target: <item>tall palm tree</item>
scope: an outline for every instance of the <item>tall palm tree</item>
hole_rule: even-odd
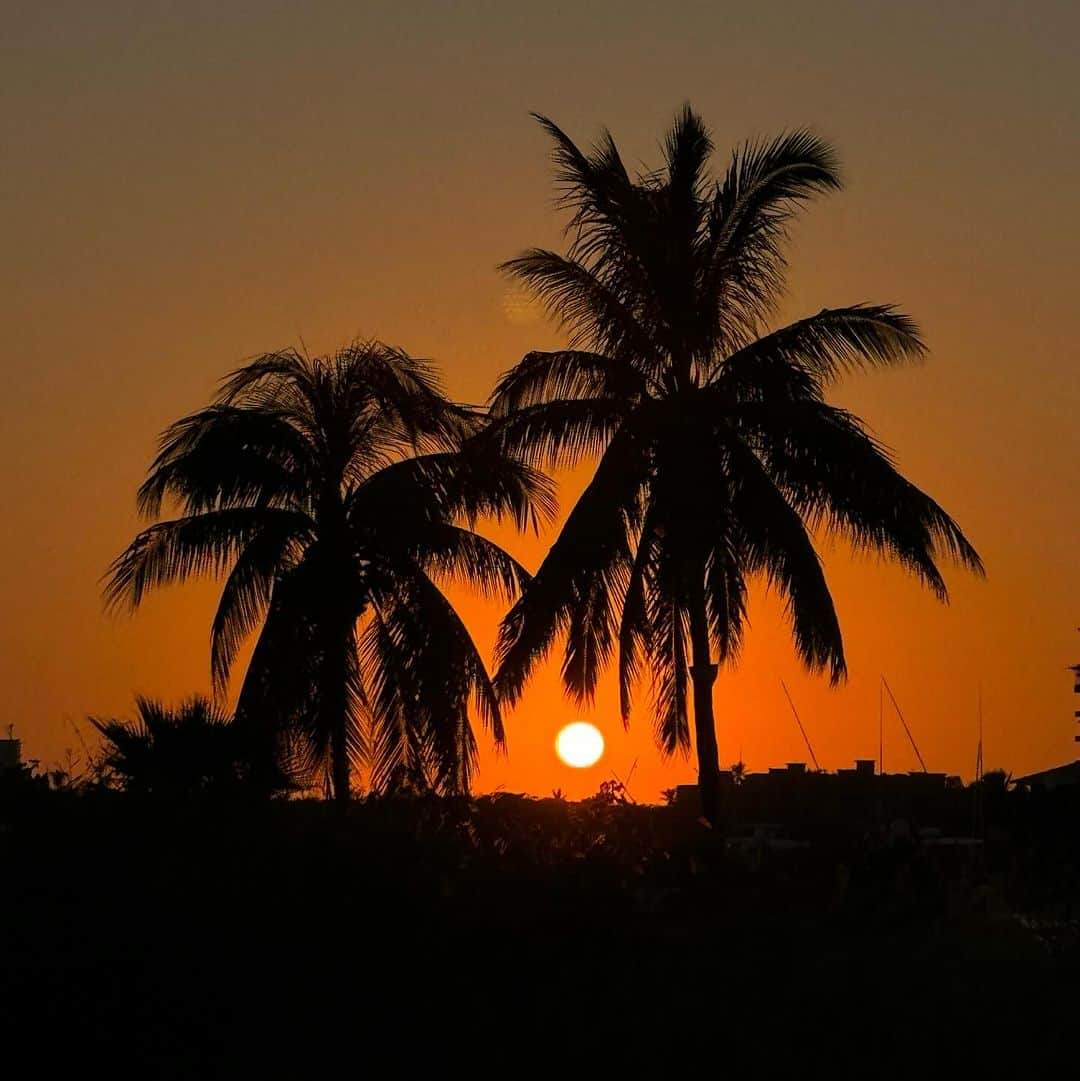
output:
[[[500,708],[483,662],[467,630],[437,583],[459,579],[510,602],[529,576],[504,550],[472,529],[480,516],[510,517],[522,528],[554,513],[550,483],[532,468],[505,456],[485,440],[481,416],[446,399],[430,366],[376,341],[353,345],[328,358],[311,359],[294,351],[266,354],[228,376],[215,403],[169,426],[138,498],[147,517],[158,518],[167,499],[179,505],[182,515],[143,529],[109,570],[107,601],[137,607],[149,589],[203,574],[227,575],[211,630],[211,666],[215,689],[224,693],[240,645],[262,625],[236,709],[249,730],[263,730],[267,746],[311,776],[323,773],[338,800],[348,799],[352,766],[366,766],[375,789],[405,784],[453,792],[467,791],[477,752],[468,712],[471,703],[499,746],[505,741]]]
[[[706,171],[713,144],[700,118],[686,106],[665,138],[661,170],[631,177],[610,134],[585,153],[549,119],[536,117],[551,137],[563,206],[570,212],[567,254],[533,248],[503,267],[537,296],[570,336],[568,349],[528,353],[495,387],[490,405],[506,449],[538,465],[567,466],[587,455],[599,456],[595,472],[525,594],[503,621],[496,688],[512,703],[534,666],[565,633],[564,682],[571,696],[587,701],[617,647],[622,716],[629,718],[632,688],[646,660],[652,668],[658,742],[666,753],[691,747],[687,700],[691,682],[700,791],[706,815],[719,815],[719,768],[711,694],[719,664],[736,655],[744,628],[748,578],[760,574],[784,595],[798,653],[811,670],[828,670],[834,682],[846,674],[838,619],[813,541],[814,530],[832,531],[899,561],[944,600],[947,592],[937,563],[944,554],[979,572],[981,560],[948,514],[896,470],[891,458],[858,418],[825,401],[830,384],[847,371],[914,360],[925,352],[914,323],[892,306],[865,305],[828,309],[777,330],[767,330],[785,282],[784,244],[790,219],[809,197],[840,187],[834,155],[828,144],[804,130],[737,150],[719,180]]]

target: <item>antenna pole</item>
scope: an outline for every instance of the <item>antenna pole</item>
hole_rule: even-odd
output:
[[[909,727],[904,717],[896,699],[884,676],[882,674],[882,684],[885,690],[888,694],[910,742],[921,767],[924,773],[928,772],[926,765],[923,759]]]
[[[981,683],[978,689],[978,731],[979,735],[976,768],[976,779],[982,782],[984,769],[983,754],[983,709]]]
[[[884,775],[884,691],[882,685],[879,683],[879,775]]]
[[[780,683],[792,711],[794,718],[806,745],[816,772],[821,772],[821,769],[807,734],[785,683],[781,678]]]
[[[974,798],[974,812],[973,835],[980,836],[982,832],[983,808],[983,719],[981,683],[978,688],[978,741],[975,772]]]

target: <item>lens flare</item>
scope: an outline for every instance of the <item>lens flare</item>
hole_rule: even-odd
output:
[[[532,324],[539,321],[543,313],[542,308],[530,293],[520,287],[510,286],[505,292],[502,299],[503,313],[508,322],[514,325],[520,326]]]

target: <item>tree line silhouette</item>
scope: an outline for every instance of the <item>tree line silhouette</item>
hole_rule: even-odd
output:
[[[833,148],[806,130],[738,148],[719,178],[708,172],[714,145],[700,117],[687,105],[665,136],[659,170],[631,175],[610,133],[584,151],[548,118],[535,117],[551,138],[561,205],[568,215],[565,252],[530,249],[501,268],[534,295],[567,334],[567,348],[527,354],[499,379],[484,409],[451,402],[430,365],[378,341],[358,342],[331,356],[312,358],[293,350],[266,354],[227,376],[214,403],[168,427],[138,497],[140,510],[151,522],[109,568],[107,603],[135,609],[152,589],[209,573],[225,579],[211,630],[210,661],[215,696],[224,697],[237,653],[249,636],[258,635],[232,720],[240,742],[209,749],[266,791],[322,782],[338,802],[349,799],[354,771],[363,770],[371,791],[468,792],[476,764],[475,716],[497,746],[504,741],[503,709],[518,701],[535,666],[561,641],[564,689],[579,703],[590,702],[602,671],[616,662],[624,724],[638,683],[650,676],[656,739],[664,754],[695,749],[703,811],[714,822],[722,815],[712,694],[719,667],[736,659],[745,629],[748,581],[759,575],[782,594],[797,652],[808,668],[839,682],[846,674],[842,634],[813,535],[829,533],[894,560],[945,601],[943,558],[982,574],[981,559],[948,513],[903,476],[861,419],[827,401],[829,388],[846,373],[916,361],[926,351],[913,320],[891,305],[854,304],[770,328],[785,285],[787,228],[805,202],[841,186]],[[475,529],[481,519],[503,519],[535,531],[556,517],[552,470],[594,458],[596,469],[534,575]],[[141,701],[139,723],[97,722],[127,783],[142,784],[126,767],[188,725],[209,748],[227,724],[207,701],[170,722],[162,706]],[[507,603],[492,675],[442,587],[454,580]]]

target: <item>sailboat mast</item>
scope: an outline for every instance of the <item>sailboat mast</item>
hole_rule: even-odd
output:
[[[896,699],[884,676],[882,674],[882,683],[893,705],[905,731],[921,767],[924,773],[928,772],[927,768],[909,727]]]
[[[781,685],[792,711],[794,718],[806,745],[815,769],[818,773],[821,769],[809,739],[787,687],[784,681],[780,680]]]

